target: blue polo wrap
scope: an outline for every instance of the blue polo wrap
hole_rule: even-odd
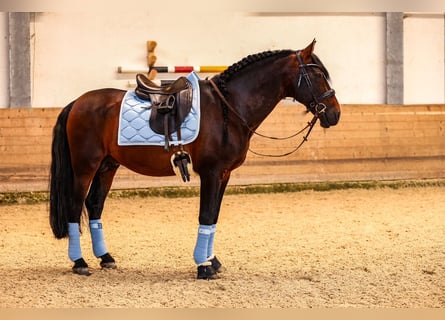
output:
[[[93,249],[93,252],[96,257],[100,257],[108,252],[106,246],[104,239],[103,229],[102,227],[102,223],[100,219],[96,219],[98,220],[90,220],[89,223]]]
[[[68,255],[71,261],[75,261],[83,257],[82,256],[82,255],[80,243],[80,233],[79,224],[77,223],[68,223],[68,232],[69,240],[68,251]]]
[[[207,262],[209,241],[212,233],[212,226],[210,225],[199,225],[198,232],[197,241],[195,247],[193,256],[194,260],[197,265],[200,265],[206,262]]]
[[[216,224],[215,224],[211,226],[211,232],[209,238],[207,252],[207,259],[209,259],[213,258],[214,254],[213,251],[214,245],[214,241],[216,229]]]

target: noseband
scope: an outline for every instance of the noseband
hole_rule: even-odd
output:
[[[325,116],[326,106],[322,101],[335,95],[335,90],[331,88],[319,96],[317,97],[314,92],[311,80],[307,71],[306,70],[307,67],[312,68],[317,68],[321,70],[325,79],[327,80],[325,74],[323,70],[319,65],[315,64],[304,64],[301,57],[301,50],[296,52],[299,65],[299,69],[300,69],[298,81],[297,85],[299,89],[301,84],[301,80],[304,78],[312,96],[312,100],[309,104],[309,106],[306,106],[308,112],[312,112],[317,118],[321,116]]]

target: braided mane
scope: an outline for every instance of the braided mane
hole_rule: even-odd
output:
[[[245,57],[241,60],[233,64],[220,74],[215,76],[214,80],[225,96],[226,96],[228,92],[227,90],[226,83],[239,71],[244,69],[252,64],[265,59],[273,57],[283,57],[295,52],[296,51],[290,50],[276,50],[272,51],[265,51],[260,53],[249,55]]]
[[[213,77],[212,81],[213,80],[219,88],[224,96],[228,96],[228,91],[226,85],[229,80],[240,71],[253,64],[260,61],[273,57],[282,57],[287,56],[296,52],[292,50],[275,50],[273,51],[265,51],[260,53],[249,55],[229,67],[222,73]],[[222,104],[223,120],[223,140],[224,144],[227,143],[228,135],[227,129],[228,123],[228,107],[224,104]]]

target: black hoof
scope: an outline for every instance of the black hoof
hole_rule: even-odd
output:
[[[197,273],[197,279],[210,280],[216,279],[218,278],[216,270],[210,265],[206,266],[198,266]]]
[[[92,274],[89,271],[88,265],[87,264],[82,257],[74,262],[74,266],[72,267],[73,273],[80,275],[88,276]]]
[[[219,260],[218,260],[216,256],[213,256],[215,257],[208,261],[212,262],[211,263],[211,265],[217,273],[221,273],[225,271],[226,270],[225,267],[223,267]]]
[[[114,269],[118,266],[116,266],[114,258],[108,253],[104,254],[105,255],[100,256],[101,260],[100,265],[102,268],[110,269]]]

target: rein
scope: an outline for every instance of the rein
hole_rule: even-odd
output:
[[[285,157],[295,152],[307,141],[312,130],[320,116],[325,116],[326,106],[322,101],[336,94],[335,91],[331,88],[318,97],[314,94],[311,80],[307,71],[306,72],[306,67],[314,67],[321,68],[316,64],[304,64],[301,58],[300,51],[296,52],[299,65],[300,73],[298,81],[298,86],[299,88],[303,77],[311,93],[313,100],[307,108],[309,113],[311,108],[314,115],[311,121],[301,130],[287,137],[276,137],[264,135],[257,132],[247,124],[247,123],[239,113],[227,100],[212,79],[208,79],[211,85],[225,105],[237,116],[248,130],[253,134],[255,134],[261,137],[273,140],[287,140],[301,134],[308,129],[307,133],[303,137],[302,141],[291,151],[281,154],[264,154],[256,152],[249,148],[250,152],[256,155],[268,157]]]
[[[265,154],[259,153],[249,148],[250,152],[256,155],[268,157],[284,157],[289,155],[295,152],[307,141],[309,136],[319,117],[319,116],[325,112],[326,106],[325,106],[320,110],[316,110],[316,111],[311,121],[307,123],[305,127],[297,132],[287,137],[276,137],[264,135],[255,131],[256,130],[252,129],[238,112],[227,100],[212,79],[209,79],[209,81],[216,92],[223,102],[242,122],[247,129],[253,134],[255,134],[261,137],[273,140],[286,140],[294,137],[303,133],[307,129],[309,128],[308,132],[304,135],[302,140],[299,145],[292,150],[286,153],[277,155],[271,154]]]

